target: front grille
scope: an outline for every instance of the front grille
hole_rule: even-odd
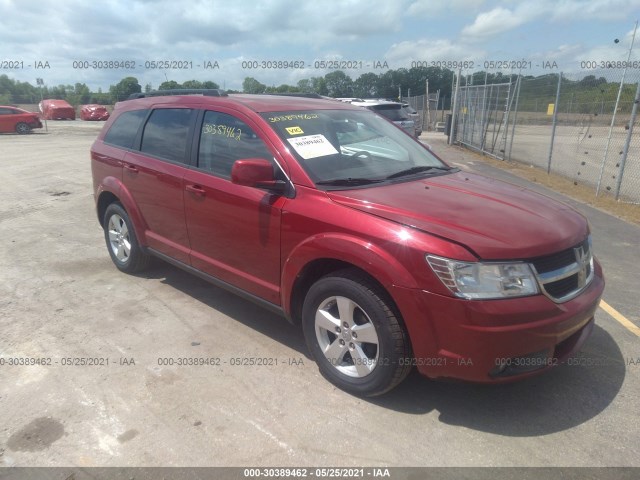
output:
[[[572,247],[559,253],[537,258],[530,262],[535,266],[537,273],[547,273],[562,267],[570,265],[576,261],[575,253]]]
[[[551,255],[535,258],[530,261],[542,290],[548,297],[557,302],[563,302],[575,297],[588,286],[593,278],[593,258],[591,248],[591,241],[590,236],[584,241],[573,247]]]
[[[579,288],[578,285],[578,276],[579,275],[575,274],[560,280],[546,284],[545,288],[548,294],[549,294],[555,298],[561,298],[575,291]]]

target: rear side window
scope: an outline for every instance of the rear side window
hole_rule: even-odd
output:
[[[122,113],[114,122],[105,136],[104,142],[110,144],[128,149],[132,149],[139,128],[147,114],[149,110],[137,110]]]
[[[191,109],[156,109],[152,113],[144,129],[140,151],[156,156],[180,163],[188,163],[185,157],[192,111]]]

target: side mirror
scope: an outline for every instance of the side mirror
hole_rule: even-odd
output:
[[[276,192],[281,193],[285,192],[287,185],[284,181],[275,179],[274,172],[274,166],[270,161],[258,158],[250,158],[235,161],[232,167],[231,174],[232,183],[240,185],[265,189]]]

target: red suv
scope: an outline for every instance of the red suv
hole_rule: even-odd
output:
[[[14,132],[21,134],[29,134],[33,128],[42,128],[42,124],[38,115],[16,107],[8,106],[0,106],[0,133]]]
[[[593,255],[587,219],[568,206],[526,189],[450,167],[423,145],[372,111],[329,100],[263,95],[228,95],[220,91],[205,91],[199,95],[137,94],[138,98],[118,103],[90,151],[98,219],[104,230],[107,248],[116,267],[130,274],[146,267],[153,255],[303,324],[305,340],[323,375],[340,388],[361,395],[380,395],[397,385],[415,365],[428,378],[449,377],[480,382],[502,382],[526,377],[557,365],[581,346],[593,328],[595,311],[604,288],[603,271]]]

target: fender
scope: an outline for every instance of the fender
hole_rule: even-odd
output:
[[[283,265],[281,280],[281,303],[290,314],[291,298],[295,281],[297,277],[308,263],[320,259],[330,259],[343,261],[352,264],[366,272],[384,286],[391,295],[391,286],[400,286],[408,288],[419,288],[413,276],[393,255],[368,241],[364,239],[350,235],[339,233],[324,233],[309,237],[292,249]]]
[[[119,178],[112,176],[108,176],[103,179],[102,183],[98,186],[96,198],[96,206],[99,205],[99,199],[103,193],[108,192],[116,196],[127,212],[133,224],[136,237],[141,246],[147,247],[145,232],[149,229],[131,194]],[[102,224],[102,219],[99,220]]]

